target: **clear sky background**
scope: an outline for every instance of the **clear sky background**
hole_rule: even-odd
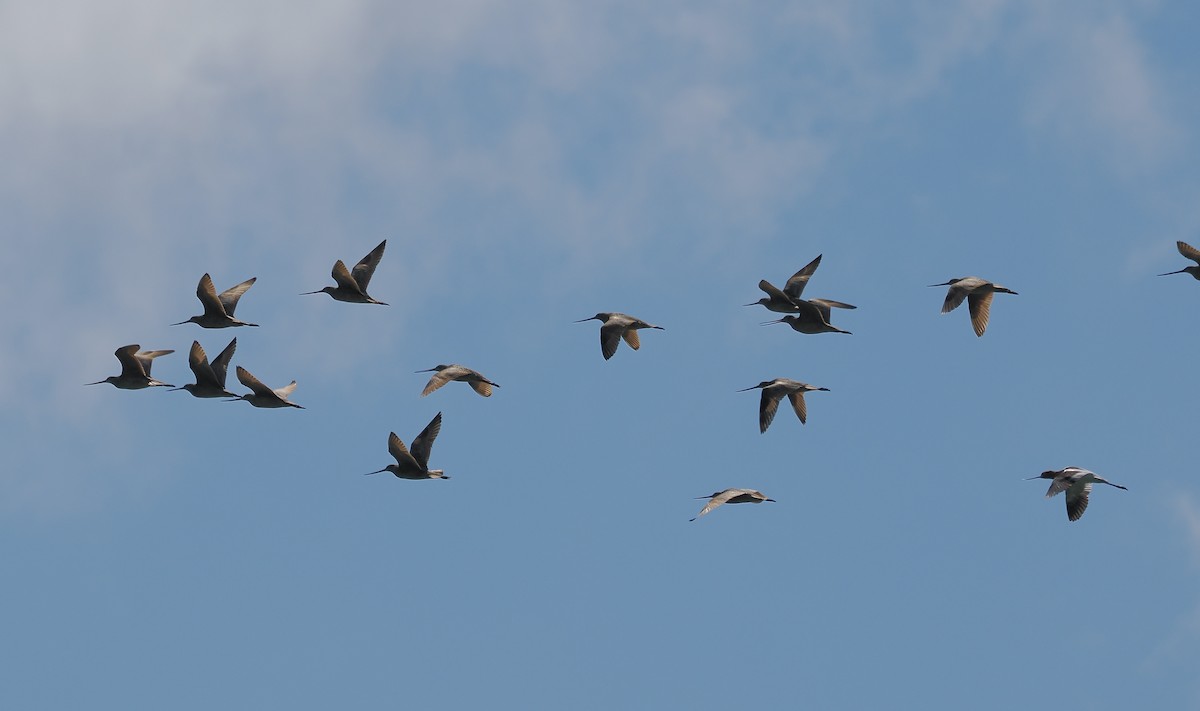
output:
[[[1200,282],[1154,275],[1187,266],[1174,241],[1200,242],[1200,56],[1195,3],[1162,2],[762,3],[33,2],[0,3],[0,226],[4,249],[0,500],[5,708],[575,708],[1063,709],[1200,708],[1200,495],[1194,391]],[[82,386],[118,372],[115,347],[174,348],[153,374],[182,385],[193,338],[214,356],[236,335],[238,364],[276,388],[296,378],[298,410],[263,410],[166,391]],[[780,283],[819,253],[825,258],[805,294],[858,304],[833,316],[851,335],[797,335],[756,306],[758,279]],[[439,410],[445,421],[431,458],[449,482],[362,476],[389,463],[388,431],[409,442]],[[262,327],[216,331],[170,324],[200,312],[194,285],[208,271],[220,290],[256,275],[237,315]],[[327,285],[333,261],[355,262],[385,238],[389,246],[370,289],[388,308],[298,295]],[[1100,488],[1077,523],[1029,477],[1070,464],[1089,468],[1129,489]],[[941,316],[945,280],[973,274],[1020,292],[996,297],[989,332],[976,339],[964,309]],[[831,388],[809,396],[807,426],[783,407],[767,434],[757,432],[758,393],[735,391],[780,376]],[[601,311],[623,311],[665,327],[603,361],[595,323],[571,323]],[[423,399],[424,368],[457,361],[502,384],[489,400],[456,383]],[[691,524],[704,495],[728,487],[759,488],[778,503],[725,506]]]

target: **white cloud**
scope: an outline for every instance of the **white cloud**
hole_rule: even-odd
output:
[[[1147,56],[1147,50],[1130,17],[1116,13],[1062,12],[1055,8],[1032,13],[1026,28],[1034,62],[1025,67],[1034,80],[1026,117],[1030,125],[1100,155],[1102,164],[1133,177],[1154,169],[1172,157],[1180,145],[1183,133],[1172,117],[1168,96]]]
[[[1193,563],[1200,568],[1200,505],[1191,497],[1185,494],[1174,498],[1175,508],[1183,527],[1185,538],[1193,557]]]

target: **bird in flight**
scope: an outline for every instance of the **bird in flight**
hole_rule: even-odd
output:
[[[643,329],[651,329],[666,330],[662,327],[650,324],[635,317],[620,313],[601,312],[595,316],[575,321],[579,323],[594,320],[601,320],[600,340],[603,357],[607,360],[614,355],[618,347],[620,340],[624,339],[627,344],[636,351],[640,348],[640,340],[636,330]]]
[[[693,521],[725,503],[760,503],[764,501],[774,502],[776,500],[768,498],[759,491],[747,489],[731,488],[707,496],[695,497],[701,499],[710,499],[700,512],[689,521]]]
[[[1060,470],[1050,470],[1042,472],[1039,476],[1027,478],[1027,480],[1040,479],[1051,479],[1052,482],[1046,494],[1047,499],[1065,491],[1066,508],[1069,521],[1077,521],[1087,509],[1093,483],[1100,483],[1109,485],[1127,491],[1127,487],[1107,481],[1090,471],[1079,467],[1070,466]]]
[[[338,286],[327,286],[317,291],[301,293],[302,295],[322,293],[327,293],[335,300],[353,303],[387,304],[377,300],[367,294],[367,288],[386,247],[388,241],[384,240],[358,262],[352,270],[348,270],[343,261],[337,259],[332,270],[332,276]]]
[[[389,435],[388,445],[390,454],[396,459],[396,464],[391,464],[382,469],[367,474],[390,472],[399,478],[412,480],[433,479],[446,479],[451,478],[440,469],[429,470],[428,461],[433,443],[440,431],[443,413],[439,412],[413,441],[411,451],[406,447],[401,439],[393,431]]]
[[[977,336],[982,337],[988,325],[993,294],[998,293],[1018,294],[1016,292],[997,284],[973,276],[949,280],[944,283],[930,285],[931,287],[950,286],[942,308],[942,313],[947,313],[955,309],[966,299],[968,303],[972,325]]]

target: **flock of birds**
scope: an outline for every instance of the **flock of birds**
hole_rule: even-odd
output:
[[[288,399],[298,384],[294,381],[273,390],[240,365],[236,368],[237,379],[251,391],[240,396],[226,389],[226,374],[237,344],[236,337],[211,361],[198,341],[193,341],[189,354],[189,365],[197,382],[177,387],[151,377],[152,362],[174,350],[143,350],[136,344],[119,347],[114,354],[121,365],[121,373],[87,385],[110,383],[120,389],[135,390],[158,386],[187,391],[195,397],[246,401],[257,408],[304,408]],[[821,262],[820,254],[789,278],[781,290],[764,279],[757,284],[766,296],[746,306],[761,305],[773,312],[788,315],[762,324],[785,323],[800,334],[851,333],[830,324],[832,309],[856,309],[853,305],[829,299],[803,298],[802,293]],[[395,432],[389,433],[388,448],[396,463],[366,474],[389,472],[401,479],[449,479],[442,469],[429,469],[429,458],[442,424],[442,415],[439,411],[408,448]],[[194,323],[204,328],[251,327],[259,326],[234,317],[238,302],[257,279],[253,277],[219,293],[207,272],[200,279],[196,292],[205,312],[173,325]],[[981,277],[968,276],[929,286],[949,287],[941,311],[946,314],[967,301],[973,330],[980,337],[986,332],[994,293],[1018,293]],[[340,302],[388,305],[369,296],[367,289],[386,247],[385,239],[351,269],[337,259],[331,272],[336,285],[303,294],[325,293]],[[1026,479],[1050,479],[1048,498],[1064,492],[1068,521],[1077,521],[1086,510],[1093,484],[1105,484],[1125,490],[1124,486],[1107,481],[1090,470],[1071,466]],[[801,424],[808,420],[804,393],[829,390],[788,378],[776,378],[740,391],[760,389],[759,429],[766,433],[785,395]],[[664,329],[632,316],[614,312],[602,312],[577,322],[600,320],[600,346],[604,360],[612,359],[622,339],[634,350],[640,349],[639,329]],[[419,372],[434,372],[421,394],[425,397],[450,382],[466,382],[477,394],[488,398],[499,385],[466,366],[441,364]],[[692,521],[727,503],[758,503],[775,500],[754,489],[729,488],[700,498],[709,500]],[[1197,264],[1158,276],[1185,273],[1200,281],[1200,250],[1179,240],[1177,251]]]

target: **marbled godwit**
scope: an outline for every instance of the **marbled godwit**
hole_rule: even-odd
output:
[[[953,279],[947,282],[933,285],[930,287],[950,286],[942,308],[942,313],[947,313],[958,307],[964,299],[968,300],[972,324],[976,335],[982,337],[988,324],[993,293],[1007,293],[1016,295],[1016,292],[997,284],[973,276],[963,278]]]
[[[1041,479],[1053,479],[1045,497],[1052,497],[1062,492],[1066,491],[1066,508],[1069,521],[1076,521],[1081,517],[1087,508],[1089,501],[1089,496],[1093,483],[1102,483],[1127,491],[1127,487],[1112,483],[1100,477],[1088,470],[1072,466],[1056,471],[1045,471],[1036,477],[1027,478],[1026,480]]]
[[[258,324],[245,322],[234,318],[234,312],[240,298],[255,282],[256,278],[249,279],[218,294],[209,274],[205,273],[200,279],[196,293],[204,308],[203,314],[172,325],[180,325],[188,323],[195,323],[205,328],[220,328],[242,326],[258,326]]]
[[[397,463],[367,474],[390,472],[399,478],[412,480],[431,479],[448,479],[441,469],[432,470],[428,469],[428,461],[434,441],[439,434],[443,415],[439,412],[413,441],[411,452],[394,432],[390,433],[388,443],[390,454],[395,458]]]
[[[797,308],[796,314],[782,317],[783,318],[765,322],[761,326],[776,323],[787,323],[795,331],[807,334],[830,333],[837,333],[850,334],[851,332],[835,327],[830,323],[831,307],[854,309],[854,306],[837,301],[821,299],[799,300],[794,301]]]
[[[458,381],[467,382],[481,396],[488,397],[492,396],[492,387],[501,387],[486,378],[478,372],[464,366],[456,364],[450,365],[438,365],[433,368],[417,371],[418,373],[425,372],[438,371],[430,379],[421,395],[423,397],[435,391],[451,381]]]
[[[187,384],[174,390],[186,390],[194,396],[202,398],[231,397],[241,399],[236,394],[227,390],[225,386],[228,366],[232,356],[236,349],[236,338],[234,338],[210,364],[205,352],[197,340],[193,342],[189,355],[189,366],[196,378],[196,384]]]
[[[760,433],[765,433],[773,420],[780,402],[785,395],[789,398],[795,413],[802,424],[806,422],[806,406],[803,393],[811,391],[828,391],[828,388],[815,386],[785,378],[777,378],[770,381],[764,381],[757,385],[738,391],[743,392],[758,388],[762,388],[759,411]]]
[[[1189,266],[1177,271],[1160,274],[1159,276],[1181,273],[1185,273],[1189,274],[1196,279],[1200,281],[1200,251],[1188,244],[1182,241],[1177,241],[1177,248],[1181,255],[1190,260],[1197,262],[1197,266]]]
[[[789,297],[781,290],[776,287],[763,278],[758,285],[760,290],[764,291],[768,296],[761,298],[757,301],[743,306],[763,305],[772,312],[785,313],[794,313],[799,310],[793,299]]]
[[[169,384],[153,379],[150,375],[153,359],[172,353],[174,350],[139,351],[140,345],[132,344],[117,349],[114,354],[122,366],[122,373],[117,376],[110,376],[104,380],[86,384],[87,385],[110,383],[118,388],[133,390],[159,386],[174,387]]]
[[[622,338],[634,350],[640,349],[640,341],[636,330],[641,329],[651,329],[666,330],[659,326],[653,325],[626,314],[602,312],[588,318],[576,321],[577,323],[592,320],[601,320],[600,339],[603,357],[607,360],[614,355]]]
[[[758,285],[768,296],[745,306],[762,305],[771,311],[781,313],[795,313],[797,309],[794,302],[800,298],[809,279],[820,264],[823,255],[817,257],[790,277],[781,291],[765,279],[760,281]]]
[[[764,501],[774,502],[776,500],[768,498],[759,491],[747,489],[730,488],[720,492],[716,492],[708,496],[696,497],[710,499],[700,512],[689,521],[693,521],[725,503],[760,503]]]
[[[252,393],[236,396],[235,400],[244,400],[256,407],[263,408],[274,408],[291,407],[301,409],[306,409],[301,406],[291,402],[287,398],[294,390],[297,384],[294,379],[289,385],[274,390],[265,385],[243,367],[237,366],[236,371],[238,379],[242,384],[251,389]]]
[[[366,293],[370,281],[377,266],[383,255],[387,243],[386,239],[356,264],[351,272],[340,259],[336,261],[332,270],[332,276],[336,283],[337,287],[327,286],[318,291],[306,292],[302,294],[328,293],[335,300],[352,303],[387,304],[373,298]]]

